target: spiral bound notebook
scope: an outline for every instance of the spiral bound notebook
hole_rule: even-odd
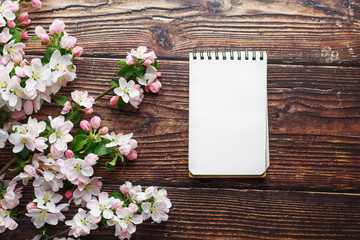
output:
[[[189,57],[190,64],[189,69],[190,84],[189,89],[189,161],[188,165],[190,177],[206,178],[221,177],[265,177],[266,171],[270,164],[269,154],[267,95],[267,57],[266,52],[260,51],[206,51],[201,50],[198,52],[194,51]]]

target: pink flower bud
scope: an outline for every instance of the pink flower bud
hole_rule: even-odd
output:
[[[7,25],[9,26],[7,27],[13,28],[17,25],[16,24],[13,20],[8,20]]]
[[[130,55],[129,54],[126,58],[126,64],[131,65],[133,65],[134,64],[134,60],[132,56]]]
[[[117,211],[123,208],[123,207],[119,205],[115,207],[116,212]]]
[[[97,161],[99,158],[98,156],[92,153],[88,154],[84,159],[84,160],[87,164],[91,166],[95,165]]]
[[[35,33],[37,37],[39,37],[42,41],[46,43],[49,42],[50,37],[49,36],[46,32],[45,29],[39,26],[38,25],[35,29]]]
[[[85,108],[84,112],[89,115],[93,113],[93,109],[91,108]]]
[[[74,152],[71,150],[69,149],[65,151],[65,156],[68,158],[73,158],[74,156]]]
[[[9,223],[8,229],[12,231],[13,230],[15,230],[18,226],[18,224],[14,219],[10,218]]]
[[[128,207],[133,213],[134,214],[138,211],[139,207],[135,204],[134,203],[130,203]]]
[[[85,131],[89,131],[90,130],[90,126],[91,126],[90,122],[86,120],[82,120],[80,123],[80,127]]]
[[[24,12],[18,16],[18,18],[20,21],[24,21],[28,20],[28,13],[26,12]]]
[[[72,107],[70,101],[67,101],[67,103],[66,101],[62,110],[61,114],[66,114],[70,111]]]
[[[55,19],[50,26],[49,29],[50,34],[58,34],[64,31],[65,27],[65,26],[64,22],[58,19]]]
[[[147,57],[145,58],[152,61],[154,61],[156,59],[156,55],[155,55],[154,51],[150,51],[152,52],[149,52]]]
[[[125,184],[124,184],[120,186],[120,189],[121,193],[125,194],[129,192],[130,191],[129,187]]]
[[[32,6],[35,8],[41,8],[42,6],[42,2],[39,0],[32,0]]]
[[[106,127],[102,127],[104,128],[101,128],[99,132],[102,134],[100,135],[106,135],[109,131],[110,130]]]
[[[71,192],[73,191],[69,190],[65,192],[65,197],[67,198],[71,198],[73,193]]]
[[[144,62],[144,65],[147,67],[151,66],[151,65],[153,61],[148,59],[147,58]]]
[[[145,92],[150,92],[149,87],[147,85],[145,88]]]
[[[162,74],[161,72],[157,72],[156,75],[157,78],[159,78],[163,75]]]
[[[117,96],[113,96],[110,101],[110,105],[116,105],[119,99],[120,98],[116,95]]]
[[[101,121],[100,117],[96,116],[92,117],[90,121],[91,121],[91,125],[96,129],[100,127]]]
[[[17,12],[19,9],[19,3],[17,2],[12,2],[12,5],[10,10],[12,11],[10,12]]]
[[[20,64],[20,63],[22,60],[23,59],[21,54],[19,54],[15,55],[12,59],[12,61],[13,61],[15,65]]]
[[[34,109],[34,105],[33,102],[28,100],[28,101],[25,102],[23,107],[24,109],[24,111],[26,115],[30,115],[32,114]]]
[[[27,26],[31,24],[31,20],[29,19],[22,21],[22,25],[25,26]]]
[[[119,149],[119,152],[124,155],[126,155],[130,154],[130,153],[132,149],[131,145],[127,144],[123,144]]]
[[[79,46],[77,46],[73,48],[72,51],[74,56],[76,57],[80,57],[83,53],[83,48]]]
[[[150,91],[154,93],[157,93],[160,89],[162,86],[160,82],[161,81],[156,80],[150,84],[149,87]]]
[[[127,156],[126,154],[126,158],[130,160],[135,160],[137,158],[137,154],[136,150],[132,150]]]
[[[23,171],[24,169],[24,171],[28,176],[33,177],[37,175],[36,173],[36,169],[31,165],[25,165]]]
[[[18,121],[19,120],[25,119],[26,115],[24,111],[22,110],[18,111],[16,111],[12,112],[11,116],[13,119]]]
[[[21,38],[24,39],[24,40],[29,38],[28,33],[27,31],[21,34]]]
[[[140,90],[141,86],[140,84],[135,84],[135,86],[134,86],[136,90]]]
[[[28,211],[34,209],[38,208],[37,207],[33,202],[29,202],[26,206],[26,208]]]

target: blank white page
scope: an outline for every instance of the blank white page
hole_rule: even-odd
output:
[[[269,164],[268,153],[267,108],[267,56],[265,52],[262,61],[259,57],[261,52],[256,51],[256,60],[252,60],[252,52],[249,52],[249,59],[245,61],[245,52],[241,51],[241,60],[237,60],[238,55],[234,51],[234,60],[230,60],[230,52],[226,53],[226,61],[222,57],[222,53],[219,53],[219,60],[215,60],[215,53],[211,53],[211,61],[204,53],[204,59],[199,59],[201,54],[197,53],[197,60],[190,53],[189,119],[189,172],[194,175],[260,175],[264,173]]]

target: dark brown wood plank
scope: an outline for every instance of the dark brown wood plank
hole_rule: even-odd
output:
[[[223,187],[269,189],[285,189],[350,192],[360,192],[360,158],[359,143],[360,129],[358,125],[360,114],[360,92],[355,86],[360,86],[360,68],[342,67],[268,65],[268,89],[271,166],[265,179],[255,179],[193,180],[188,177],[187,163],[188,139],[188,63],[184,61],[173,61],[161,60],[160,69],[163,73],[161,93],[147,96],[138,110],[130,107],[121,112],[108,104],[109,95],[99,101],[95,107],[95,114],[104,119],[104,124],[117,131],[134,132],[134,136],[139,142],[139,158],[113,173],[100,169],[96,173],[112,184],[116,182],[119,176],[131,179],[140,179],[146,185],[154,184],[172,186],[190,186],[219,188]],[[59,94],[67,96],[75,89],[86,90],[95,96],[110,86],[109,79],[116,77],[115,59],[82,58],[77,60],[78,78],[68,86],[63,88]],[[49,114],[57,114],[62,110],[53,103],[44,105],[38,116],[45,120]],[[8,150],[2,152],[1,165],[11,158]]]
[[[113,57],[124,56],[129,49],[142,45],[151,46],[160,57],[175,59],[186,59],[193,48],[238,48],[263,49],[269,52],[269,63],[285,63],[335,65],[360,65],[360,15],[359,4],[351,1],[307,1],[303,0],[281,1],[253,1],[249,2],[224,0],[196,1],[118,1],[75,1],[58,1],[52,0],[46,2],[43,9],[39,11],[30,10],[33,23],[29,28],[29,33],[34,35],[34,29],[38,24],[47,28],[54,18],[63,19],[67,25],[67,31],[77,37],[84,48],[86,56]],[[32,41],[28,43],[28,53],[41,53],[41,45]]]
[[[137,231],[132,239],[260,239],[360,239],[359,229],[360,225],[360,196],[352,194],[343,194],[345,195],[311,192],[293,192],[265,190],[267,191],[231,189],[219,189],[171,187],[166,187],[173,205],[168,222],[160,224],[145,223],[137,227]],[[26,229],[26,236],[32,236],[36,234],[35,228],[26,216],[20,217],[20,223],[23,227],[12,232],[8,232],[2,235],[0,239],[24,239],[24,229]],[[99,232],[95,231],[89,236],[80,239],[115,239],[113,228],[102,228]],[[114,185],[105,182],[103,189],[107,191],[116,191],[120,184],[127,178],[119,177],[119,183]],[[73,206],[66,215],[69,219],[77,211]],[[59,232],[66,228],[60,223],[58,227],[53,232]],[[26,192],[24,199],[30,200],[31,196],[29,192]],[[135,184],[143,182],[132,178]]]

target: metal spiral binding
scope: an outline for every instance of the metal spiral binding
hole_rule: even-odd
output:
[[[230,54],[230,58],[231,60],[235,60],[234,51],[232,48],[228,49],[225,48],[221,50],[222,59],[225,60],[227,59],[226,52],[228,51]],[[252,50],[252,56],[251,60],[256,60],[257,58],[260,60],[264,60],[264,54],[263,50],[259,50],[260,54],[260,56],[256,56],[256,50]],[[206,50],[207,59],[210,60],[212,59],[211,51],[208,47]],[[216,47],[214,51],[215,55],[215,60],[219,60],[219,49],[217,48]],[[241,54],[241,50],[239,49],[234,50],[237,52],[237,60],[242,60]],[[193,49],[192,56],[195,61],[197,58],[197,50],[195,49]],[[199,51],[201,60],[204,60],[204,49],[200,49]],[[249,60],[249,53],[248,49],[246,49],[244,50],[245,56],[245,60]]]

